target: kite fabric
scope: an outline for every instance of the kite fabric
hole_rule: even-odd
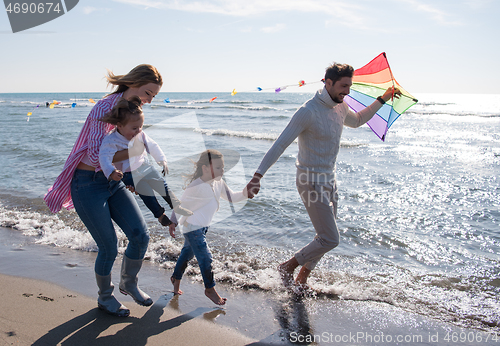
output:
[[[354,71],[353,82],[350,93],[344,100],[355,113],[359,111],[373,103],[377,97],[381,95],[390,87],[398,88],[402,94],[399,99],[394,98],[385,103],[369,122],[367,123],[374,133],[384,142],[387,132],[396,119],[409,108],[419,101],[409,93],[395,80],[386,57],[386,53],[382,53],[366,65]]]

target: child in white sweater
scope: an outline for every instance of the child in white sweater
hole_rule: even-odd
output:
[[[129,100],[120,99],[110,112],[100,120],[104,122],[116,125],[116,129],[108,134],[103,140],[99,153],[99,160],[102,171],[108,179],[117,181],[122,180],[126,186],[132,186],[148,208],[164,227],[172,223],[165,214],[165,209],[160,205],[155,196],[154,191],[158,192],[173,210],[182,215],[192,215],[192,212],[180,206],[180,202],[157,171],[148,163],[147,153],[150,153],[158,164],[163,167],[163,174],[168,173],[167,160],[159,145],[142,131],[144,117],[141,107],[141,100],[137,97]],[[127,160],[112,163],[115,152],[125,149],[141,153],[131,157]]]
[[[206,241],[206,234],[215,213],[219,208],[219,202],[221,197],[231,202],[238,202],[247,199],[246,189],[240,192],[233,192],[222,179],[224,168],[223,154],[216,150],[211,149],[203,152],[195,166],[195,171],[190,178],[190,182],[181,198],[181,206],[192,211],[194,215],[181,217],[178,222],[185,238],[185,242],[178,259],[171,280],[174,287],[174,293],[179,295],[183,293],[179,288],[181,279],[189,261],[196,256],[205,286],[205,295],[216,304],[225,305],[226,298],[222,298],[215,289],[215,283],[212,268],[212,255]],[[176,216],[172,213],[172,223],[169,227],[170,235],[175,238]]]

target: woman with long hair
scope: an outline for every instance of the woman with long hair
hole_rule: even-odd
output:
[[[51,211],[56,213],[63,207],[70,209],[74,207],[98,246],[98,253],[95,264],[95,274],[98,287],[98,307],[108,313],[119,316],[128,316],[130,311],[116,299],[113,293],[114,286],[111,280],[111,271],[118,252],[116,234],[112,220],[120,227],[128,238],[128,244],[123,259],[121,272],[120,291],[124,294],[129,294],[139,305],[148,306],[152,304],[151,298],[137,287],[137,276],[149,243],[146,223],[133,196],[126,188],[122,181],[108,180],[103,173],[99,163],[99,150],[104,136],[116,127],[113,125],[100,121],[113,107],[122,98],[128,99],[135,96],[140,98],[141,104],[150,103],[160,90],[163,83],[161,75],[154,66],[144,64],[137,66],[125,75],[115,75],[109,71],[107,77],[108,83],[116,87],[114,91],[106,96],[94,105],[59,176],[44,198]],[[131,154],[127,149],[116,153],[113,162],[127,160]]]

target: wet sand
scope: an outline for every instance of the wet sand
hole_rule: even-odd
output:
[[[198,318],[213,311],[208,308],[199,308],[187,313],[180,313],[166,307],[171,301],[173,294],[167,294],[156,300],[154,305],[148,309],[128,304],[132,315],[124,319],[108,315],[97,309],[95,300],[57,285],[43,281],[0,274],[1,285],[0,296],[0,328],[2,344],[9,345],[56,345],[60,344],[77,345],[167,345],[197,345],[202,339],[204,345],[247,345],[255,341],[229,328]]]

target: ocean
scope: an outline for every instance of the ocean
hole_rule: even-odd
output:
[[[416,94],[419,101],[394,123],[383,143],[366,125],[358,129],[344,128],[337,165],[339,196],[338,224],[341,240],[339,247],[325,255],[311,275],[310,283],[318,299],[380,302],[403,310],[457,326],[499,333],[500,314],[500,95]],[[38,244],[96,252],[96,245],[74,211],[49,212],[42,198],[57,177],[93,104],[88,99],[100,100],[106,93],[14,93],[0,95],[0,160],[0,226],[22,234]],[[239,93],[233,96],[228,93],[162,93],[149,105],[145,105],[145,132],[160,144],[168,159],[170,172],[166,179],[173,191],[180,197],[195,156],[206,148],[220,149],[226,156],[226,181],[233,190],[241,190],[254,173],[264,155],[299,106],[311,97],[313,93]],[[207,237],[214,257],[215,280],[236,289],[254,290],[273,295],[283,291],[276,267],[313,239],[315,233],[295,187],[295,165],[297,146],[295,141],[263,178],[261,192],[252,200],[235,204],[223,203]],[[137,198],[148,224],[151,239],[146,258],[167,271],[172,271],[183,243],[182,235],[174,240]],[[194,279],[201,282],[198,266],[192,264],[186,272]],[[126,247],[126,237],[118,230],[120,252]],[[60,102],[52,108],[45,106],[55,100]]]

